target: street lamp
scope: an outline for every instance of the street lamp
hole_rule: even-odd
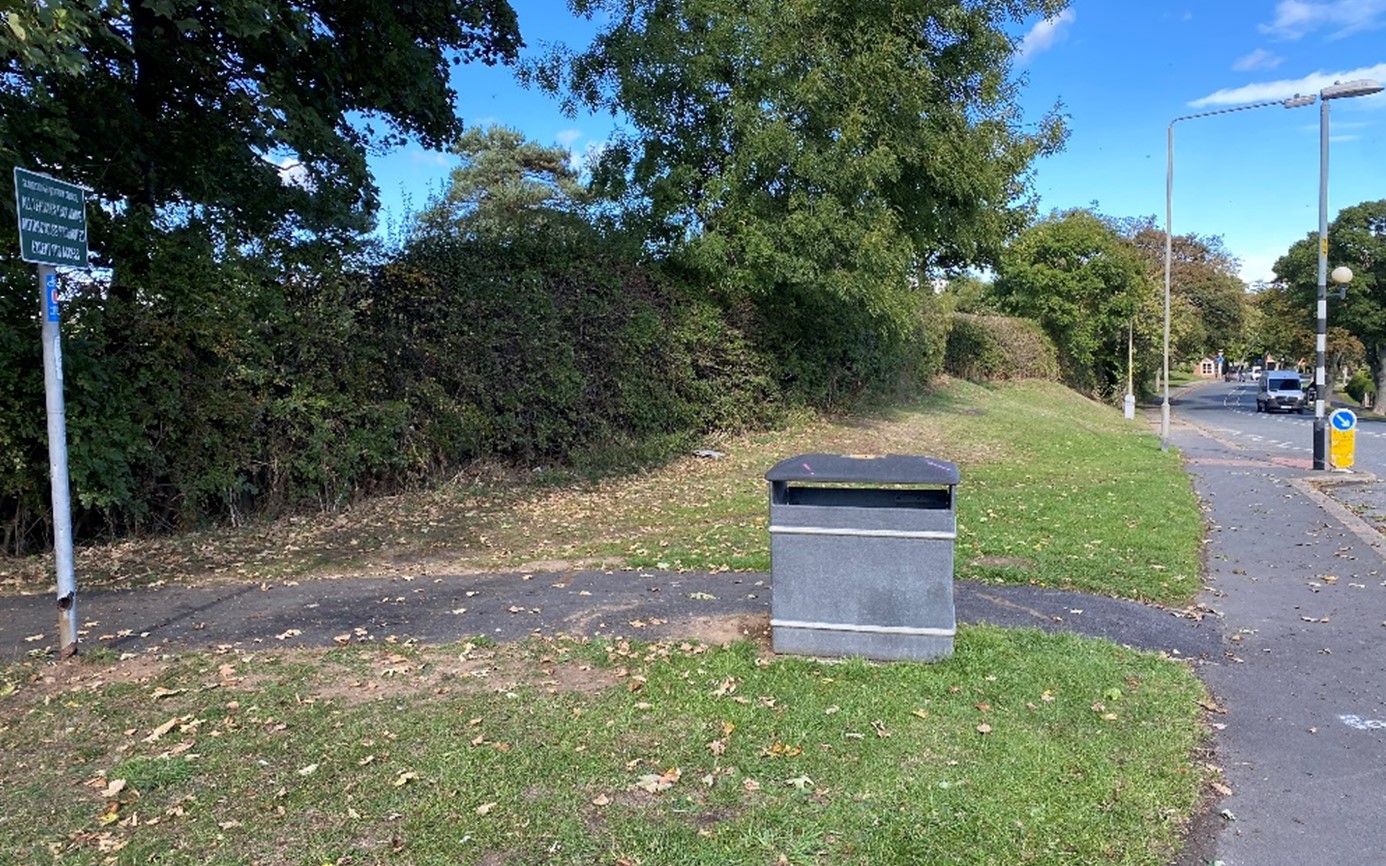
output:
[[[1313,429],[1313,470],[1327,469],[1326,453],[1325,392],[1326,377],[1325,370],[1327,319],[1327,262],[1328,240],[1327,190],[1329,145],[1329,100],[1371,95],[1383,90],[1383,85],[1369,78],[1340,83],[1336,82],[1320,91],[1320,168],[1317,291],[1317,322],[1315,382],[1316,388],[1315,418]],[[1350,270],[1343,268],[1334,271],[1334,280],[1345,286],[1346,280],[1339,281],[1339,270],[1346,270],[1347,279],[1351,278]]]
[[[1317,98],[1313,95],[1303,96],[1297,94],[1291,98],[1253,103],[1229,108],[1177,117],[1170,121],[1168,132],[1165,244],[1164,279],[1163,387],[1163,399],[1161,407],[1161,451],[1168,450],[1170,408],[1169,393],[1170,318],[1170,300],[1172,245],[1171,223],[1172,215],[1174,125],[1180,121],[1278,105],[1288,109],[1301,107],[1313,104]]]

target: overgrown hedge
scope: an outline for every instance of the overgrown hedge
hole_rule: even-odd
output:
[[[975,381],[985,381],[1033,378],[1055,380],[1059,378],[1058,353],[1053,343],[1036,322],[1020,318],[954,313],[948,335],[944,366],[951,375]]]
[[[223,245],[195,225],[168,233],[153,250],[132,304],[113,297],[102,278],[66,282],[63,341],[75,535],[79,540],[190,527],[302,509],[334,509],[363,496],[397,491],[451,477],[471,461],[483,459],[522,465],[576,464],[600,469],[674,454],[703,433],[763,427],[790,401],[839,406],[901,386],[915,391],[940,371],[947,318],[934,312],[927,296],[895,326],[829,303],[797,333],[767,325],[763,310],[710,296],[688,275],[676,277],[588,225],[487,242],[474,237],[419,237],[388,261],[371,267],[350,267],[328,246],[272,251]],[[31,267],[0,261],[0,554],[25,554],[51,545],[47,450],[35,280]]]

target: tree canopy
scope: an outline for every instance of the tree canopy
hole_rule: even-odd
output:
[[[139,270],[151,228],[199,221],[242,233],[230,242],[281,232],[368,229],[378,200],[365,161],[370,148],[392,146],[412,135],[426,146],[443,147],[461,131],[448,74],[449,63],[513,61],[521,44],[515,14],[505,0],[425,0],[404,4],[359,0],[120,0],[52,0],[10,21],[0,56],[0,168],[8,179],[13,164],[48,172],[91,188],[103,207],[93,210],[92,244],[101,264],[131,263]],[[11,210],[14,198],[0,197],[0,208]],[[117,285],[129,276],[117,266]]]
[[[1377,380],[1378,393],[1386,393],[1386,198],[1358,204],[1341,210],[1329,227],[1327,260],[1329,270],[1344,264],[1352,269],[1353,277],[1342,298],[1333,283],[1328,285],[1328,320],[1330,327],[1341,327],[1359,340]],[[1285,291],[1302,327],[1311,329],[1315,326],[1318,277],[1318,233],[1314,232],[1294,244],[1275,264],[1276,286]],[[1354,350],[1350,342],[1339,341],[1338,353],[1350,358]],[[1330,340],[1329,353],[1335,354],[1334,340]]]
[[[464,162],[452,171],[447,189],[433,199],[417,220],[420,227],[429,232],[500,238],[549,229],[565,217],[578,215],[591,198],[566,148],[534,143],[512,128],[493,126],[484,129],[470,128],[450,147]]]
[[[1213,356],[1224,350],[1236,359],[1244,341],[1249,305],[1245,284],[1238,274],[1238,261],[1226,249],[1220,236],[1175,235],[1170,239],[1172,355],[1186,360]],[[1147,273],[1158,282],[1164,281],[1165,233],[1151,217],[1127,224],[1124,232],[1146,263]]]
[[[994,286],[995,295],[1010,313],[1036,319],[1059,348],[1062,374],[1075,387],[1096,394],[1105,394],[1125,377],[1129,328],[1138,311],[1149,308],[1156,289],[1137,250],[1106,221],[1089,211],[1077,210],[1054,215],[1023,232],[1004,253]]]
[[[1033,13],[1052,14],[1065,4],[1053,1],[848,5],[828,0],[635,0],[575,0],[576,12],[610,19],[589,49],[578,55],[557,54],[528,73],[547,88],[566,91],[571,102],[622,113],[636,129],[604,152],[602,179],[609,189],[637,193],[657,225],[677,238],[694,231],[747,281],[796,279],[842,261],[863,242],[889,246],[897,234],[922,263],[945,267],[989,260],[1028,216],[1022,204],[1030,162],[1062,141],[1059,118],[1047,115],[1029,133],[1021,127],[1010,63],[1013,44],[1002,25]]]
[[[574,11],[606,22],[590,47],[578,53],[560,50],[526,70],[530,80],[578,105],[619,114],[631,128],[608,145],[594,174],[594,186],[642,217],[650,239],[708,277],[733,299],[752,298],[778,347],[795,357],[788,378],[855,377],[912,333],[919,275],[991,261],[1031,214],[1027,199],[1031,162],[1063,141],[1062,123],[1052,112],[1028,129],[1021,120],[1011,62],[1015,44],[1004,25],[1033,14],[1053,14],[1066,5],[1058,0],[849,4],[831,0],[572,0]]]

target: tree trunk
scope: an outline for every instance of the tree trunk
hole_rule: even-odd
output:
[[[1375,385],[1375,393],[1373,397],[1373,413],[1380,413],[1379,401],[1386,392],[1386,343],[1382,343],[1375,346],[1376,354],[1376,362],[1373,366]]]

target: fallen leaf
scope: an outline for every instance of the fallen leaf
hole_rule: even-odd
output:
[[[982,723],[976,726],[976,730],[979,734],[986,735],[992,732],[992,727],[986,723]]]
[[[173,696],[186,692],[184,688],[171,689],[163,687],[156,687],[151,694],[152,699],[159,699]]]
[[[883,738],[889,738],[892,734],[886,727],[883,721],[877,720],[871,723],[873,729],[878,737]]]
[[[127,787],[127,780],[123,778],[119,778],[110,781],[106,788],[101,792],[100,796],[105,799],[113,799]]]
[[[301,768],[297,771],[300,776],[307,776],[312,774],[317,770],[319,765],[316,763],[312,763]]]
[[[610,797],[605,794],[603,794],[589,801],[594,805],[601,807],[609,805],[612,801]]]
[[[393,787],[402,787],[419,778],[418,773],[411,771],[400,773],[393,783]]]
[[[190,720],[191,716],[173,718],[153,729],[150,733],[143,741],[147,743],[151,743],[156,741],[171,730],[177,725],[183,722]]]
[[[803,775],[786,780],[785,784],[794,787],[799,790],[803,790],[807,787],[813,786],[814,782],[811,778],[805,775]]]
[[[745,791],[753,793],[759,791],[761,787],[760,783],[753,779],[743,779],[742,784]]]
[[[475,813],[480,816],[484,816],[488,814],[498,805],[497,802],[488,802],[475,808]]]
[[[657,793],[667,790],[677,783],[681,775],[681,770],[677,768],[671,768],[660,774],[644,774],[637,779],[634,786],[651,793]]]
[[[922,709],[916,709],[912,711],[912,715],[920,719],[929,719],[929,711]]]

